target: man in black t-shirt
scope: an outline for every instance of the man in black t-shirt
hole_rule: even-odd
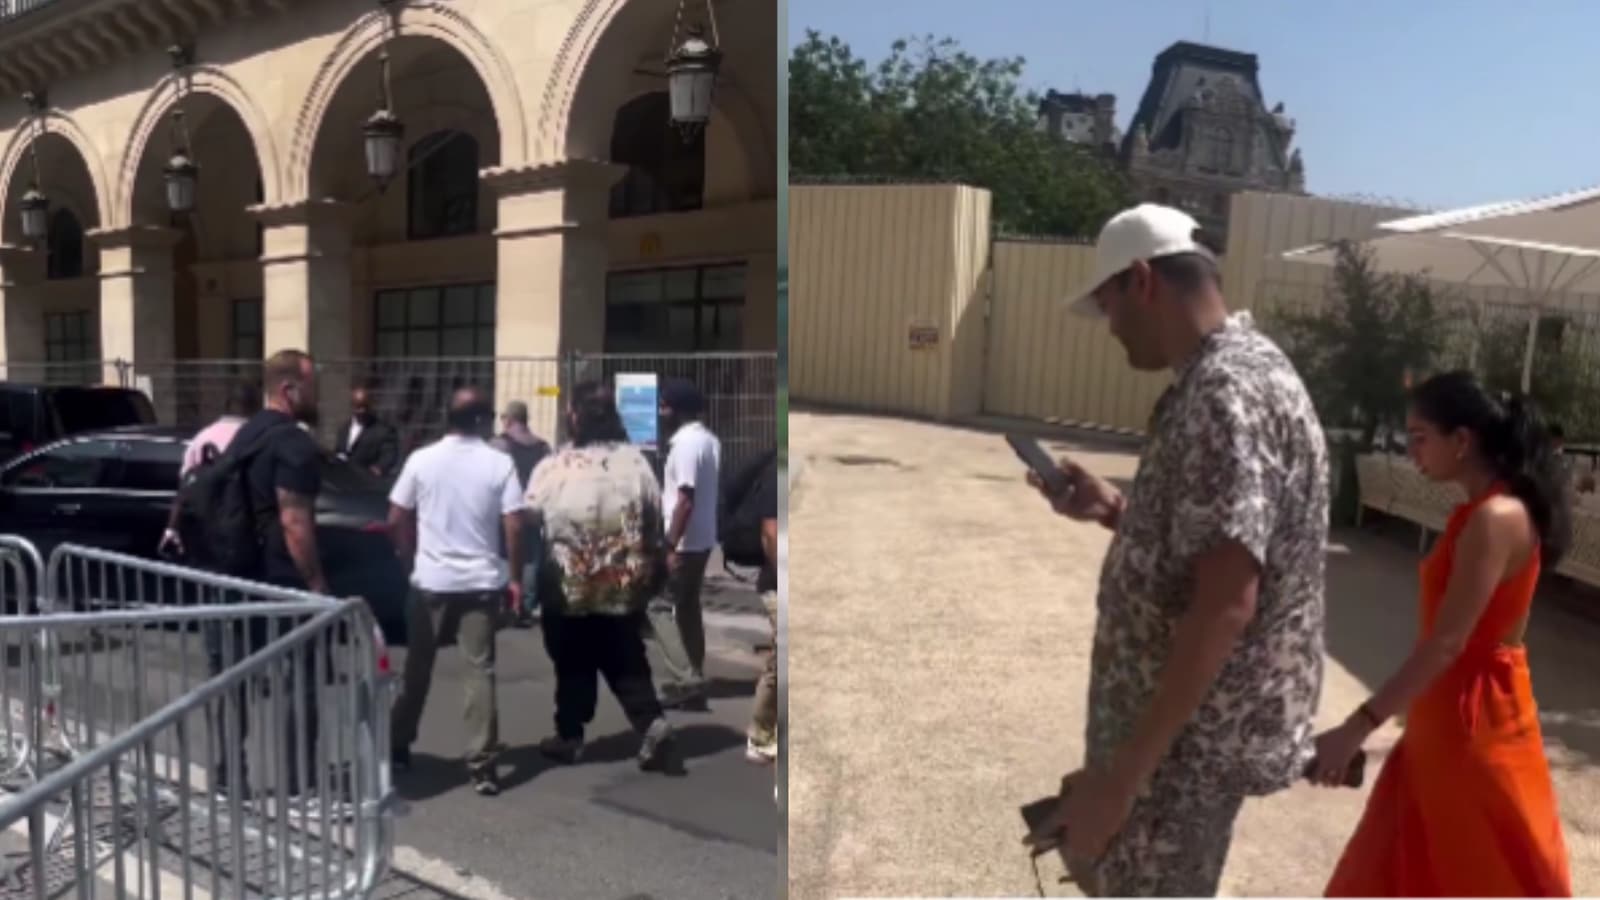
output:
[[[777,666],[777,552],[778,530],[777,521],[778,465],[775,457],[751,488],[756,493],[753,498],[761,517],[761,534],[764,557],[757,583],[772,629],[773,645],[763,673],[757,684],[751,723],[748,730],[747,756],[751,761],[765,764],[775,761],[778,747]]]
[[[257,447],[243,469],[262,545],[261,570],[245,577],[272,585],[327,594],[328,586],[317,549],[314,504],[320,488],[320,448],[303,426],[314,426],[318,418],[314,362],[306,353],[288,350],[277,353],[264,364],[265,407],[242,426],[229,446],[234,453]],[[285,720],[281,726],[288,782],[279,786],[286,796],[300,795],[304,786],[299,776],[301,762],[317,759],[318,713],[315,703],[315,654],[308,648],[299,654],[296,685],[305,702],[298,716],[293,702],[284,702]],[[249,777],[244,747],[248,720],[247,689],[242,687],[232,699],[231,724],[219,713],[212,726],[219,755],[213,777],[219,791],[237,783],[248,793]],[[270,629],[264,619],[254,619],[249,630],[229,629],[232,640],[225,640],[222,628],[206,630],[210,671],[216,675],[299,624],[288,620]]]

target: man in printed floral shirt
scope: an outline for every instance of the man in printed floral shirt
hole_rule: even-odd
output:
[[[1323,584],[1328,505],[1326,446],[1312,403],[1290,362],[1245,314],[1227,314],[1214,255],[1198,240],[1198,223],[1177,209],[1145,204],[1115,216],[1099,235],[1095,278],[1073,302],[1077,311],[1105,317],[1135,370],[1173,372],[1173,382],[1157,403],[1129,496],[1068,460],[1061,461],[1071,489],[1050,498],[1058,513],[1101,524],[1115,533],[1102,570],[1091,668],[1084,768],[1069,776],[1058,815],[1068,867],[1091,894],[1214,896],[1243,798],[1283,790],[1300,776],[1311,755],[1312,719],[1321,689],[1323,662]]]
[[[649,462],[629,441],[611,392],[598,382],[575,385],[568,414],[572,443],[551,455],[533,471],[525,498],[545,551],[539,567],[539,596],[547,608],[541,630],[556,673],[556,732],[539,745],[543,755],[567,765],[579,761],[585,745],[585,732],[596,711],[599,678],[603,676],[629,720],[643,738],[637,761],[644,771],[676,772],[681,766],[674,737],[654,686],[644,641],[646,600],[658,588],[665,564],[661,490]]]

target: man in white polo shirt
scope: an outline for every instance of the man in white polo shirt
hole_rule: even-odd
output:
[[[683,379],[668,379],[661,388],[659,408],[664,434],[669,435],[670,447],[664,467],[662,515],[665,521],[669,571],[666,595],[652,600],[648,608],[651,629],[671,680],[661,688],[663,706],[705,708],[705,637],[700,595],[709,556],[718,539],[720,441],[700,421],[705,402],[697,386]]]
[[[449,412],[449,433],[409,457],[391,494],[390,530],[401,558],[413,560],[408,615],[408,641],[401,691],[392,716],[392,759],[398,769],[409,768],[410,753],[429,688],[437,647],[455,637],[471,668],[465,690],[466,762],[475,792],[492,797],[501,791],[494,765],[499,748],[495,674],[495,643],[504,599],[509,595],[513,612],[520,604],[520,582],[509,576],[521,570],[522,489],[511,457],[492,448],[486,440],[494,423],[494,410],[480,389],[469,387],[455,391]]]

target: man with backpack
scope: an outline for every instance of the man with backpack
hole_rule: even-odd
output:
[[[724,486],[726,500],[719,522],[723,555],[726,564],[759,568],[756,585],[771,627],[772,647],[762,675],[757,684],[750,725],[747,731],[747,758],[754,763],[769,764],[776,760],[778,746],[777,669],[777,508],[778,476],[777,455],[775,450],[760,455],[741,468]]]
[[[529,411],[525,402],[513,401],[508,404],[501,417],[503,431],[491,441],[491,446],[511,456],[522,489],[526,491],[533,471],[551,452],[551,446],[532,432],[528,425]],[[522,582],[523,604],[517,615],[517,624],[528,628],[538,617],[537,566],[541,553],[539,528],[522,529],[523,539],[522,558],[524,571],[512,574]]]
[[[315,367],[309,354],[286,349],[268,359],[263,368],[264,408],[240,427],[223,454],[202,462],[183,484],[183,505],[192,527],[184,543],[202,548],[206,567],[219,573],[279,586],[325,594],[329,591],[317,545],[313,503],[321,487],[321,450],[303,426],[315,426],[318,414]],[[286,720],[282,726],[287,774],[284,794],[295,797],[315,785],[302,783],[300,762],[316,758],[318,711],[315,704],[314,655],[306,651],[295,675],[304,702],[300,717],[294,712],[295,703],[285,703]],[[248,794],[248,766],[243,749],[248,719],[245,688],[232,699],[232,717],[220,716],[214,727],[219,754],[212,778],[218,790],[226,793],[235,785]],[[209,669],[215,675],[282,635],[269,633],[265,620],[256,619],[249,629],[213,627],[206,632]]]

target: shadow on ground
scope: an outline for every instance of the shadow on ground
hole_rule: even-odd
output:
[[[1329,541],[1348,550],[1329,553],[1327,573],[1327,652],[1370,690],[1375,690],[1400,667],[1417,636],[1418,557],[1415,526],[1393,520],[1378,520],[1358,529],[1336,529]],[[1600,690],[1593,660],[1600,643],[1600,595],[1567,580],[1545,576],[1536,600],[1526,639],[1542,729],[1547,743],[1560,743],[1573,757],[1568,766],[1585,767],[1600,764]]]
[[[412,802],[421,802],[456,790],[467,783],[467,768],[459,757],[442,757],[416,752],[410,771],[395,776],[396,789],[402,798]],[[673,716],[680,755],[685,764],[684,770],[666,773],[672,777],[693,774],[693,760],[718,754],[746,742],[745,734],[721,724],[694,723],[688,713]],[[506,750],[500,757],[501,787],[506,794],[532,781],[545,772],[561,765],[546,758],[535,745],[523,745]],[[639,750],[641,738],[636,732],[629,730],[591,739],[586,744],[579,765],[610,764],[634,760]]]

